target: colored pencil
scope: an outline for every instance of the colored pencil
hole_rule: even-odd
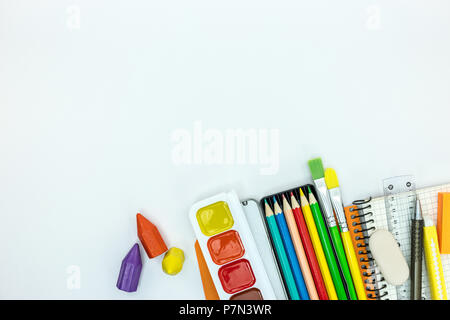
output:
[[[339,267],[334,255],[333,248],[330,240],[328,236],[327,230],[325,224],[323,220],[322,213],[318,203],[309,187],[308,189],[310,206],[318,231],[324,251],[325,255],[335,287],[339,300],[347,300],[347,296],[345,288],[339,271]]]
[[[299,189],[301,206],[314,249],[319,265],[321,272],[326,288],[328,296],[330,300],[338,300],[337,292],[336,291],[331,275],[324,252],[323,248],[313,215],[308,201],[303,193],[302,189]]]
[[[274,205],[274,210],[275,218],[277,222],[283,242],[293,274],[300,296],[301,300],[309,300],[309,297],[306,286],[299,264],[292,241],[289,232],[285,217],[275,197],[273,197]]]
[[[265,199],[265,212],[268,225],[269,229],[275,249],[286,284],[287,290],[291,299],[294,300],[300,300],[300,296],[297,289],[291,268],[289,262],[278,227],[275,219],[274,214],[270,206]]]
[[[284,194],[283,193],[282,198],[283,210],[290,234],[301,270],[306,286],[309,296],[311,300],[319,300],[319,298],[314,282],[308,262],[301,239],[299,233],[291,207],[288,202]]]
[[[367,300],[365,289],[359,268],[354,246],[353,245],[347,223],[345,216],[342,198],[337,175],[334,169],[329,168],[325,170],[325,180],[336,216],[340,227],[340,232],[344,248],[351,274],[350,281],[353,280],[354,289],[359,300]],[[354,290],[350,290],[351,299],[355,300],[356,298],[352,292]]]
[[[293,214],[297,225],[298,230],[303,246],[309,265],[314,282],[317,293],[320,300],[328,300],[328,296],[326,288],[321,272],[320,267],[315,254],[314,249],[307,227],[303,214],[297,200],[292,191],[290,194]]]

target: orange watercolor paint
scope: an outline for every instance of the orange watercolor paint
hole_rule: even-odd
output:
[[[243,256],[245,251],[240,237],[237,231],[231,230],[215,236],[209,239],[207,244],[212,259],[216,264],[221,265],[237,259]]]

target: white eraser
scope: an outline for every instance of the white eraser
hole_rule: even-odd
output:
[[[370,236],[369,243],[370,250],[373,257],[374,258],[379,269],[388,283],[395,286],[402,285],[409,277],[409,268],[405,258],[402,253],[393,235],[388,230],[377,230]]]

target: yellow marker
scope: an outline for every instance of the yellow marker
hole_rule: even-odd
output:
[[[335,289],[329,269],[321,243],[311,210],[308,201],[305,196],[302,190],[300,188],[300,198],[302,210],[307,226],[316,255],[327,292],[328,296],[330,300],[338,300],[337,294]]]
[[[431,296],[432,300],[447,300],[447,294],[445,281],[441,259],[437,233],[433,220],[429,213],[423,212],[424,227],[423,240],[426,264],[430,286]]]
[[[359,301],[360,300],[367,300],[367,298],[356,255],[347,224],[344,211],[340,188],[336,173],[334,169],[329,168],[325,170],[325,180],[330,196],[331,200],[340,228],[341,236],[353,283]]]
[[[169,249],[167,253],[166,253],[162,262],[162,268],[165,273],[170,275],[174,275],[178,274],[181,270],[183,266],[184,260],[185,260],[184,253],[181,249],[174,247]]]

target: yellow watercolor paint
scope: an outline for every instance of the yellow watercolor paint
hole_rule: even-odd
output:
[[[196,215],[199,226],[203,234],[207,236],[212,236],[216,234],[220,233],[229,229],[234,225],[234,221],[227,203],[223,201],[220,201],[202,208],[198,210]]]
[[[162,262],[162,268],[165,273],[170,275],[174,275],[178,274],[181,270],[185,259],[183,250],[182,250],[178,248],[174,247],[169,249],[167,253],[166,253]]]

